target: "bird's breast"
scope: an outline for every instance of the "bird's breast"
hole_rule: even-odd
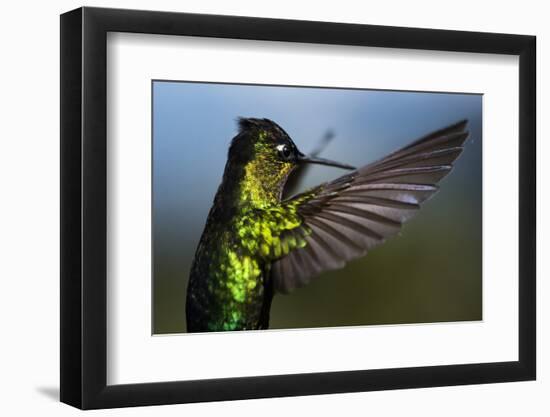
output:
[[[257,328],[264,299],[264,293],[265,265],[261,258],[250,252],[243,244],[234,228],[219,229],[212,231],[207,228],[204,233],[209,235],[203,237],[193,263],[188,290],[188,316],[190,309],[194,311],[195,318],[199,318],[210,330],[229,330]]]

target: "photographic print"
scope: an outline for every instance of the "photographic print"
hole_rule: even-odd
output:
[[[176,80],[154,80],[152,84],[153,214],[153,272],[153,334],[160,334],[473,321],[482,320],[482,95],[478,94],[189,82]]]

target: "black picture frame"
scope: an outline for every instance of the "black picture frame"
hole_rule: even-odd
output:
[[[84,7],[61,15],[61,358],[61,401],[82,409],[88,409],[319,394],[532,380],[536,378],[536,164],[536,80],[536,38],[532,36],[273,19]],[[519,62],[519,361],[504,362],[300,374],[119,385],[107,385],[106,300],[107,189],[106,102],[106,41],[108,32],[121,32],[312,43],[518,55]]]

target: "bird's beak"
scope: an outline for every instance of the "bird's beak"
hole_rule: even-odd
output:
[[[357,169],[350,165],[327,159],[318,157],[311,156],[307,156],[301,153],[299,153],[297,158],[298,162],[303,163],[308,163],[317,164],[335,167],[351,170]]]

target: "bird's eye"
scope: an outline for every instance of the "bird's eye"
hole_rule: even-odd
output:
[[[292,152],[289,146],[287,145],[282,144],[277,146],[277,149],[281,158],[285,160],[289,160],[291,158],[292,154]]]

